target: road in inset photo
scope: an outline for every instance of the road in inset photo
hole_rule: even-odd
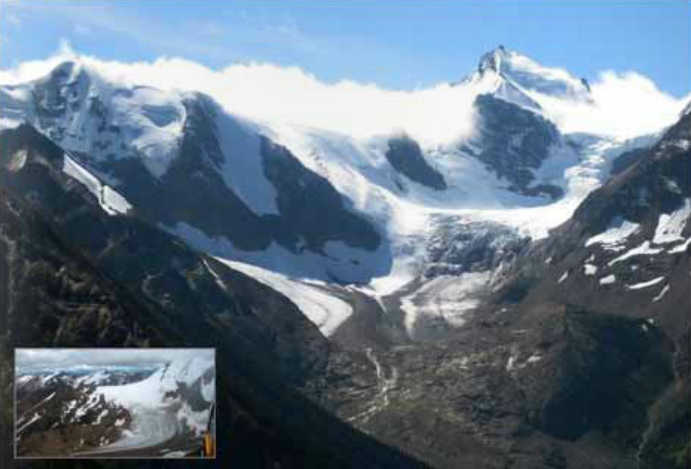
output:
[[[15,450],[18,458],[215,458],[215,349],[17,349],[15,355]]]

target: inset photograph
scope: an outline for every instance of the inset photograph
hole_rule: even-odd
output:
[[[15,454],[19,458],[215,458],[215,433],[216,371],[214,349],[15,349]]]

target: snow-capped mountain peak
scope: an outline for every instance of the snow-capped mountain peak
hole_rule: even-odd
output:
[[[478,73],[483,74],[489,72],[493,72],[500,73],[503,60],[509,59],[509,53],[503,45],[501,45],[496,48],[484,54],[481,58],[478,67]]]
[[[502,45],[484,54],[481,58],[476,72],[467,79],[472,83],[490,82],[495,84],[492,92],[502,98],[523,106],[526,106],[526,98],[533,102],[539,101],[540,94],[552,98],[567,99],[582,102],[590,101],[590,88],[588,82],[584,79],[576,78],[563,69],[544,66],[525,55],[508,49]]]

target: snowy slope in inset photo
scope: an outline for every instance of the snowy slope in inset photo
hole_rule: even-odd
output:
[[[62,457],[76,455],[82,457],[126,457],[130,456],[163,457],[169,453],[198,454],[201,436],[209,431],[216,400],[215,349],[67,349],[18,349],[16,363],[18,411],[22,415],[17,424],[17,440],[21,445],[22,454],[31,455],[33,451],[44,451],[29,442],[44,437],[56,428],[62,435],[62,445],[54,446],[46,445],[49,456]],[[93,437],[79,436],[84,426],[88,426]]]

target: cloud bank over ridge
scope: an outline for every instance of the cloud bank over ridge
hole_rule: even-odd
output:
[[[101,59],[76,53],[64,42],[57,52],[47,59],[25,62],[13,68],[0,70],[0,84],[15,84],[39,78],[65,60],[75,60],[97,71],[108,79],[125,86],[144,85],[166,90],[199,91],[212,96],[229,112],[271,125],[289,124],[324,130],[362,139],[404,131],[427,145],[446,144],[472,135],[476,125],[472,103],[479,89],[443,83],[428,88],[411,90],[389,90],[370,83],[361,83],[345,79],[334,83],[326,83],[297,67],[281,67],[265,63],[235,64],[216,70],[183,58],[162,57],[150,62],[125,62]],[[689,97],[678,99],[658,89],[651,80],[634,72],[604,71],[591,85],[592,103],[578,103],[543,95],[535,96],[545,112],[564,132],[590,132],[625,138],[657,131],[674,122]]]

